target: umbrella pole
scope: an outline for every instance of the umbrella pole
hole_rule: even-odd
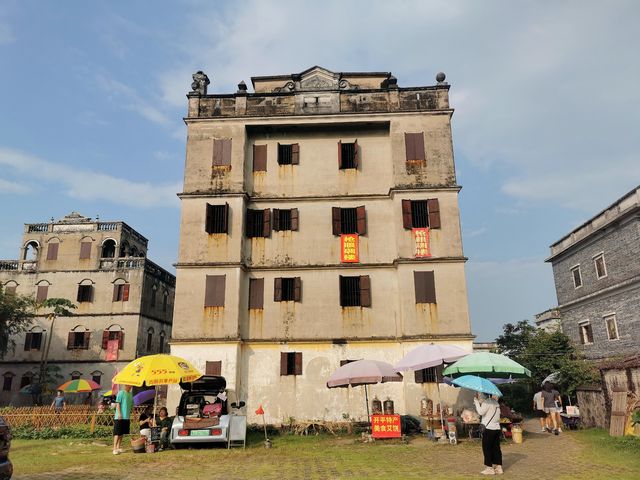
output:
[[[443,413],[443,409],[441,399],[439,384],[438,376],[436,370],[436,380],[438,396],[438,400],[440,408],[440,418],[441,428],[444,435],[444,426]]]
[[[368,391],[367,386],[365,383],[365,397],[366,405],[367,417],[367,421],[370,422],[370,413],[369,408]]]
[[[155,422],[156,414],[156,409],[158,390],[158,385],[154,386],[155,393],[154,397],[153,416],[152,420],[153,420],[152,424],[156,423]]]

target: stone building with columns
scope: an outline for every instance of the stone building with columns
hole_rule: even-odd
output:
[[[39,311],[28,331],[14,338],[15,347],[0,363],[0,376],[3,382],[0,391],[0,404],[30,404],[31,397],[18,392],[27,385],[37,382],[41,364],[46,356],[47,363],[58,367],[63,381],[76,377],[92,379],[108,390],[115,371],[140,355],[168,351],[168,342],[171,334],[175,276],[146,258],[148,240],[122,221],[108,222],[86,218],[75,212],[59,220],[25,225],[19,260],[0,260],[0,283],[5,294],[33,295],[39,302],[48,298],[66,298],[78,306],[72,317],[57,317],[53,326],[43,311]]]
[[[452,109],[449,104],[449,87],[442,73],[432,86],[400,87],[391,72],[334,72],[316,66],[297,74],[252,77],[253,94],[242,81],[235,93],[208,94],[209,78],[202,72],[196,73],[188,98],[186,163],[181,201],[181,218],[176,295],[171,352],[188,359],[205,372],[223,375],[238,398],[248,402],[249,421],[256,421],[252,411],[262,403],[268,423],[281,423],[291,418],[336,420],[365,416],[363,388],[328,390],[326,379],[344,362],[365,358],[396,362],[419,343],[442,342],[472,350],[459,212],[451,129]],[[393,399],[399,412],[418,413],[421,397],[435,398],[434,371],[406,374],[403,383],[372,386],[371,395]],[[455,404],[459,390],[444,387],[445,402]],[[177,403],[177,389],[169,393],[169,406]]]

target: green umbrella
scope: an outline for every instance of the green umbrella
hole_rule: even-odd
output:
[[[474,374],[482,377],[501,378],[506,378],[531,377],[531,372],[523,366],[503,355],[485,352],[471,354],[454,363],[445,369],[443,373],[445,375],[454,377],[466,374]]]

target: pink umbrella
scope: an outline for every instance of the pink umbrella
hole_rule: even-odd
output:
[[[332,374],[327,382],[327,387],[332,388],[365,385],[365,398],[367,409],[367,418],[369,418],[369,410],[367,384],[373,384],[391,382],[401,382],[403,379],[402,375],[397,372],[392,365],[385,362],[372,360],[357,360],[359,361],[350,362],[340,367]]]
[[[456,346],[435,344],[431,343],[418,346],[409,352],[396,364],[394,368],[399,371],[414,371],[439,366],[448,363],[454,362],[466,356],[470,353]],[[440,398],[439,382],[436,374],[436,379],[440,408],[440,420],[442,429],[444,429],[444,422],[442,412],[442,406]]]

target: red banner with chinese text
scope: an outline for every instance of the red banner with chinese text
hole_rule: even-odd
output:
[[[118,361],[119,341],[120,340],[116,339],[114,340],[109,340],[107,343],[106,356],[105,360],[108,361]]]
[[[341,263],[359,263],[359,241],[358,234],[341,234]]]
[[[431,257],[429,242],[429,237],[430,235],[429,228],[413,228],[412,230],[415,242],[415,251],[414,253],[415,257]]]
[[[401,424],[400,415],[372,415],[371,418],[372,434],[373,438],[397,438],[401,437]]]

